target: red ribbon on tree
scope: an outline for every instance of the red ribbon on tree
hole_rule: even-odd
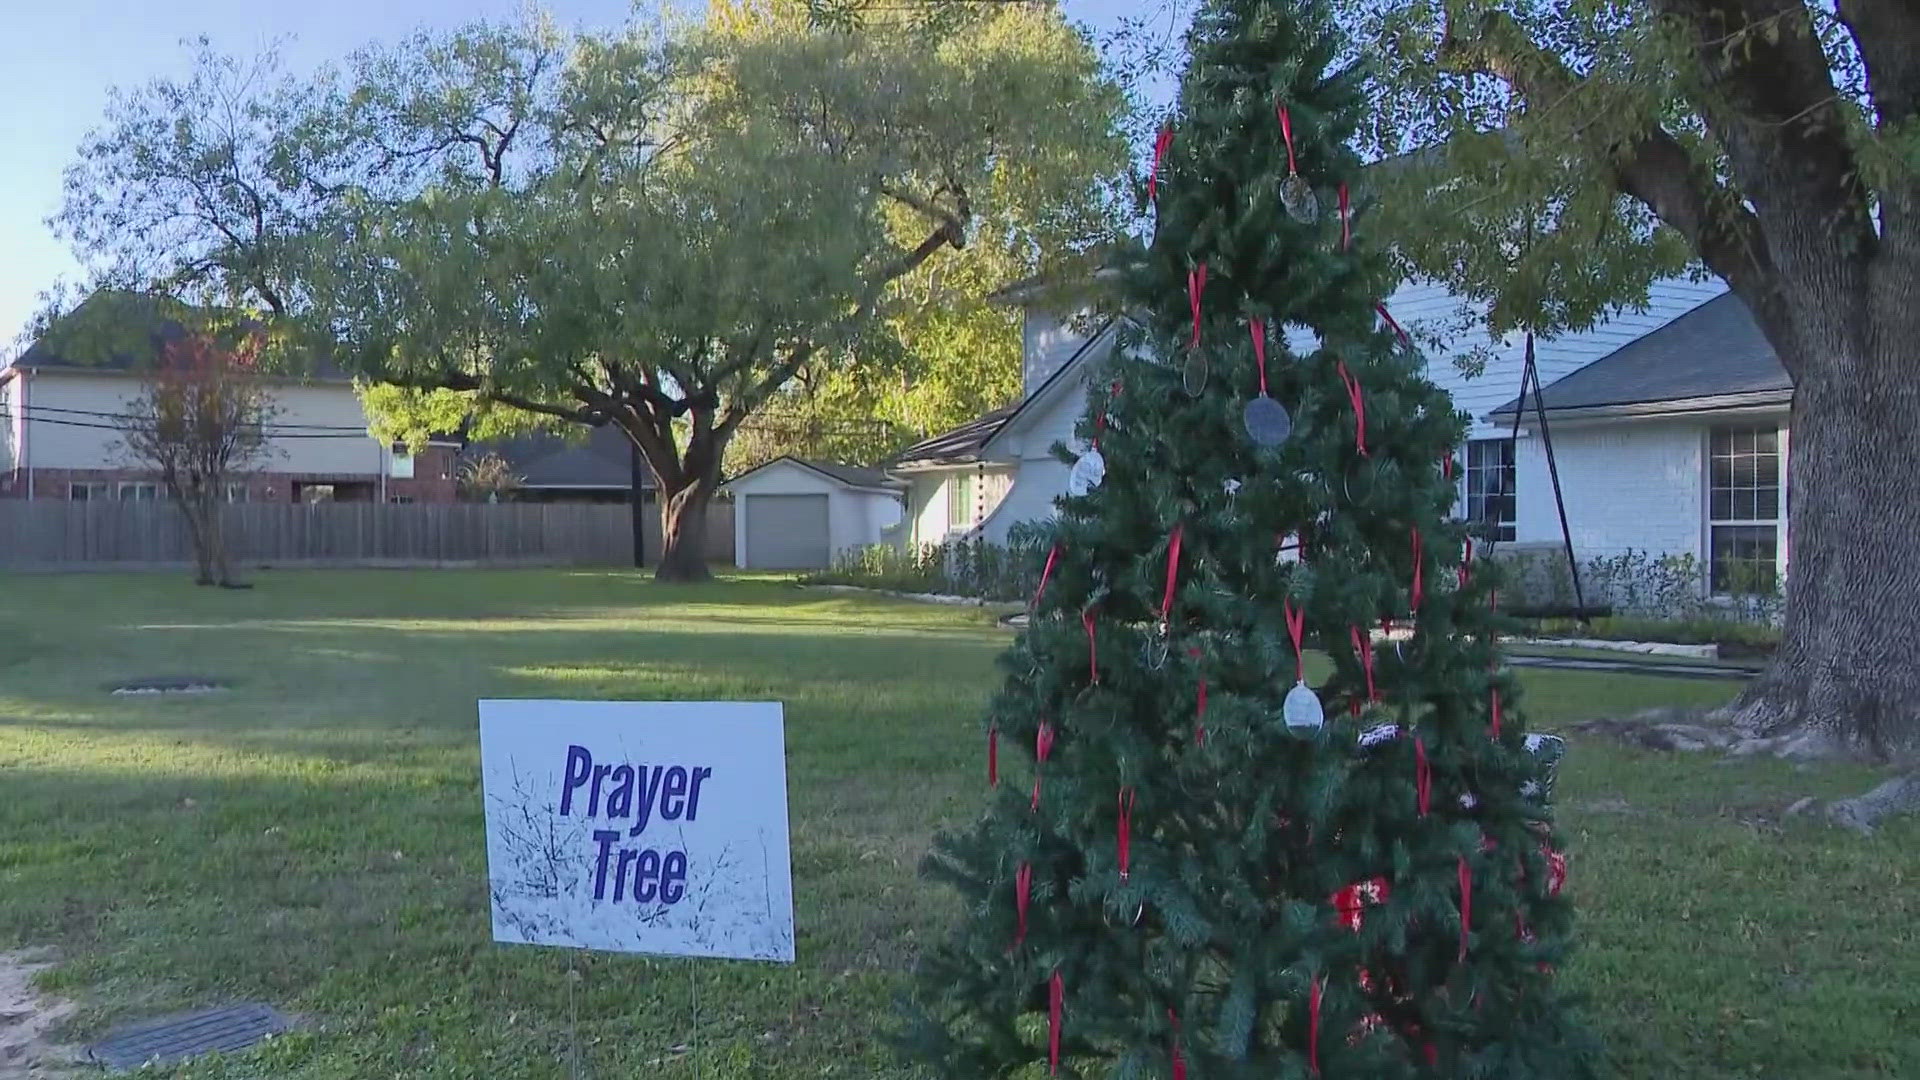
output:
[[[1098,685],[1099,681],[1099,671],[1097,663],[1097,653],[1094,609],[1090,608],[1084,610],[1082,619],[1089,646],[1090,684]]]
[[[1464,589],[1468,586],[1471,576],[1471,565],[1473,557],[1473,545],[1472,536],[1464,538],[1464,549],[1461,563],[1458,569],[1458,583],[1460,588]]]
[[[1174,1010],[1168,1009],[1168,1016],[1172,1029],[1171,1048],[1170,1052],[1172,1073],[1172,1080],[1186,1080],[1187,1070],[1181,1047],[1180,1023]]]
[[[1064,984],[1060,972],[1056,969],[1051,976],[1049,988],[1049,1056],[1050,1074],[1057,1075],[1058,1070],[1064,996]]]
[[[1370,702],[1379,700],[1380,696],[1376,686],[1374,674],[1374,652],[1370,640],[1355,626],[1350,626],[1350,637],[1357,656],[1362,665],[1365,678],[1366,700]]]
[[[1431,768],[1423,739],[1416,734],[1413,742],[1415,753],[1417,809],[1421,817],[1427,816],[1430,810],[1431,800]]]
[[[990,787],[997,787],[998,781],[998,746],[999,736],[997,724],[990,726],[987,759],[987,773]]]
[[[1050,549],[1035,593],[1030,608],[1036,610],[1049,580],[1056,567],[1061,551],[1060,545],[1056,542]]]
[[[1411,530],[1411,539],[1413,562],[1413,569],[1410,596],[1410,611],[1416,616],[1423,599],[1423,546],[1420,531],[1416,527]]]
[[[1310,985],[1309,1004],[1309,1062],[1310,1070],[1315,1076],[1320,1073],[1318,1053],[1322,1006],[1323,984],[1323,977],[1315,975]]]
[[[1461,856],[1458,860],[1458,877],[1461,894],[1461,932],[1458,958],[1460,962],[1464,962],[1468,956],[1472,901],[1472,872],[1471,865],[1465,857]]]
[[[1563,889],[1567,875],[1567,861],[1564,854],[1544,844],[1542,851],[1547,863],[1548,871],[1547,885],[1549,896],[1557,896]]]
[[[1201,673],[1198,678],[1195,733],[1196,746],[1204,746],[1206,735],[1204,721],[1207,709],[1208,693],[1208,684],[1205,674]],[[1198,661],[1202,655],[1201,649],[1196,646],[1189,650],[1191,656]]]
[[[1449,451],[1443,455],[1441,462],[1441,470],[1444,479],[1451,481],[1453,477],[1454,462],[1452,452]]]
[[[1135,799],[1135,793],[1133,787],[1122,787],[1118,797],[1117,847],[1120,880],[1124,881],[1129,877],[1131,820]]]
[[[1180,554],[1182,546],[1184,525],[1180,523],[1174,527],[1170,536],[1163,600],[1160,616],[1162,623],[1169,623],[1170,613],[1176,590]]]
[[[1304,625],[1304,611],[1295,609],[1289,598],[1283,602],[1283,613],[1288,633],[1296,652],[1296,680],[1304,683],[1304,658],[1303,647]]]
[[[1277,115],[1288,155],[1289,167],[1289,176],[1297,173],[1293,139],[1291,127],[1290,113],[1285,103],[1278,103],[1277,108]]]
[[[1342,230],[1341,250],[1345,251],[1349,249],[1351,241],[1350,226],[1350,212],[1349,191],[1347,185],[1343,182],[1337,187],[1339,214]]]
[[[1362,389],[1357,377],[1353,376],[1345,364],[1343,359],[1337,362],[1337,372],[1343,383],[1355,415],[1355,439],[1357,452],[1363,457],[1370,457],[1366,442],[1365,403]]]
[[[1015,939],[1011,948],[1017,948],[1023,943],[1027,933],[1027,919],[1031,892],[1032,870],[1030,863],[1023,861],[1017,869],[1015,877],[1015,899],[1017,923]]]
[[[1490,718],[1490,737],[1496,740],[1500,738],[1503,719],[1501,698],[1499,689],[1497,685],[1490,688],[1491,699]]]
[[[1044,765],[1050,756],[1055,737],[1054,729],[1050,723],[1042,721],[1036,732],[1035,750],[1036,768],[1030,809],[1037,811],[1040,799]]]
[[[1249,325],[1257,366],[1260,396],[1266,396],[1268,392],[1266,357],[1266,329],[1264,319],[1258,316],[1249,318]]]
[[[1412,342],[1410,336],[1407,332],[1391,315],[1383,303],[1377,301],[1375,305],[1375,311],[1398,337],[1405,346],[1412,347]]]
[[[1157,182],[1163,160],[1174,138],[1174,130],[1170,123],[1162,126],[1156,137],[1152,171],[1149,178],[1148,189],[1150,201],[1157,201]]]
[[[1192,347],[1197,349],[1200,344],[1202,305],[1202,298],[1208,274],[1207,264],[1203,261],[1188,271],[1189,300],[1192,317]]]

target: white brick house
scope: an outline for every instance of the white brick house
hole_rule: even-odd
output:
[[[1763,569],[1783,569],[1786,561],[1784,486],[1790,382],[1743,307],[1718,280],[1657,282],[1645,311],[1624,311],[1591,330],[1536,342],[1536,357],[1573,543],[1581,560],[1635,550],[1655,554],[1689,554],[1715,566],[1741,560]],[[919,544],[972,535],[1003,543],[1014,523],[1046,516],[1065,485],[1066,469],[1049,454],[1054,441],[1074,445],[1073,427],[1084,408],[1085,377],[1113,345],[1116,323],[1049,311],[1041,298],[1028,296],[1025,314],[1023,400],[903,451],[888,470],[908,484],[909,540]],[[1562,533],[1532,400],[1514,438],[1512,409],[1525,360],[1522,337],[1495,344],[1480,374],[1464,376],[1454,359],[1472,348],[1486,355],[1485,334],[1469,327],[1472,305],[1432,284],[1409,284],[1386,299],[1390,312],[1425,342],[1440,334],[1440,345],[1427,347],[1429,374],[1473,420],[1463,449],[1462,512],[1489,523],[1502,539],[1523,546],[1558,547]]]

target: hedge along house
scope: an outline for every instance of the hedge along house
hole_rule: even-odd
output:
[[[901,522],[903,484],[874,469],[782,456],[729,480],[721,490],[734,498],[734,548],[739,567],[749,569],[814,569],[829,566],[840,552],[873,546]]]
[[[1652,285],[1644,308],[1621,310],[1589,330],[1537,342],[1536,353],[1576,555],[1581,561],[1630,551],[1689,556],[1717,566],[1716,588],[1741,575],[1726,569],[1740,559],[1762,574],[1770,536],[1777,566],[1785,566],[1784,491],[1773,501],[1762,490],[1784,477],[1785,417],[1791,386],[1742,305],[1718,280],[1668,279]],[[1055,441],[1082,450],[1073,428],[1084,410],[1086,383],[1113,348],[1123,317],[1095,317],[1087,307],[1061,307],[1042,286],[1027,284],[1005,294],[1024,308],[1023,400],[908,448],[889,464],[888,472],[907,482],[908,541],[919,544],[974,537],[1003,544],[1016,523],[1047,517],[1065,488],[1067,469],[1050,454]],[[1471,418],[1466,443],[1459,450],[1460,511],[1510,549],[1559,552],[1563,537],[1533,406],[1515,438],[1512,411],[1524,365],[1524,337],[1487,342],[1475,304],[1431,283],[1413,282],[1400,287],[1384,302],[1397,321],[1414,333],[1427,357],[1427,374]],[[1296,352],[1314,347],[1310,334],[1293,327],[1287,341]],[[1470,376],[1458,361],[1470,354],[1484,364]]]

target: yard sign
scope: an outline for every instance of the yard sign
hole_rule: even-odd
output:
[[[482,700],[479,707],[493,935],[496,941],[681,956],[794,961],[794,943],[782,707],[777,703],[626,702]]]

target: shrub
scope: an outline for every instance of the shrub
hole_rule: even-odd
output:
[[[1044,529],[1016,528],[1005,546],[976,537],[908,547],[881,545],[842,552],[831,568],[803,578],[807,583],[848,585],[907,592],[920,592],[964,596],[982,600],[1012,602],[1026,599],[1036,589],[1050,538]]]

